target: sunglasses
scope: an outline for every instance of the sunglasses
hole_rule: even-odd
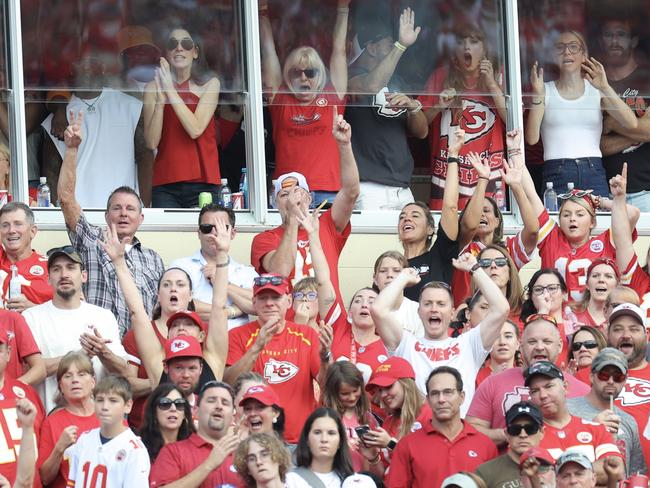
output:
[[[73,253],[77,253],[75,247],[68,245],[65,246],[53,248],[47,251],[46,255],[48,257],[57,252],[63,252],[67,254]]]
[[[180,44],[183,49],[188,51],[193,49],[195,46],[194,41],[190,38],[183,38],[179,40],[174,38],[170,38],[167,42],[166,47],[168,51],[173,51]]]
[[[312,79],[318,76],[319,72],[318,68],[312,68],[302,69],[294,68],[290,70],[290,78],[301,78],[303,73],[307,78]]]
[[[206,235],[211,233],[213,229],[216,229],[216,225],[210,224],[199,224],[199,230],[202,234],[206,234]],[[226,223],[226,230],[230,230],[230,225]]]
[[[507,433],[511,436],[519,436],[523,430],[529,436],[536,434],[540,430],[540,426],[536,424],[513,424],[506,427]]]
[[[557,284],[553,284],[545,286],[537,285],[532,287],[532,291],[534,295],[540,296],[544,294],[545,291],[548,291],[550,295],[551,294],[555,293],[561,289],[561,286],[558,282]]]
[[[173,400],[168,398],[160,398],[158,401],[157,406],[160,410],[165,411],[170,410],[172,405],[178,410],[183,410],[187,402],[185,398],[178,398]]]
[[[574,342],[572,345],[572,350],[575,352],[579,351],[583,346],[587,349],[594,349],[598,347],[598,343],[594,340],[586,340],[588,341]]]
[[[610,378],[613,378],[614,382],[618,383],[622,383],[626,381],[626,375],[620,372],[614,373],[609,373],[605,371],[599,371],[596,376],[599,380],[605,382],[609,381]]]
[[[490,268],[493,263],[498,267],[505,267],[508,263],[507,258],[503,257],[499,257],[495,258],[482,258],[478,260],[478,263],[481,268]]]
[[[583,48],[580,44],[575,42],[569,43],[556,43],[555,48],[557,54],[563,54],[567,48],[570,54],[576,54],[580,52]]]
[[[300,301],[301,300],[305,299],[309,301],[314,301],[318,298],[318,293],[314,291],[309,291],[311,292],[294,292],[293,295],[294,300]]]
[[[558,195],[558,199],[563,200],[567,200],[573,197],[582,198],[586,196],[591,194],[594,190],[572,190],[571,192],[560,194]]]
[[[556,326],[557,326],[557,322],[555,318],[553,316],[546,314],[532,314],[525,319],[524,324],[526,325],[537,320],[543,320],[551,323]]]
[[[261,287],[270,284],[276,286],[280,285],[285,283],[285,278],[278,276],[259,276],[254,278],[254,286]]]

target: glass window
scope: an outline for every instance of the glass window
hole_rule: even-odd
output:
[[[549,0],[518,0],[521,55],[521,71],[525,108],[525,136],[527,144],[527,160],[535,175],[539,193],[550,183],[559,194],[570,188],[591,189],[598,194],[608,194],[608,179],[620,172],[624,162],[628,162],[628,193],[635,193],[650,189],[650,173],[646,163],[650,155],[650,147],[645,142],[650,132],[637,124],[637,120],[645,115],[650,96],[650,80],[647,61],[650,53],[650,39],[645,28],[650,17],[650,5],[645,0],[633,0],[615,3],[603,0],[557,1]],[[650,202],[641,194],[637,203],[644,211],[650,211]]]
[[[486,162],[487,196],[496,190],[503,158],[505,122],[503,16],[500,1],[463,2],[467,7],[443,0],[405,2],[289,0],[260,1],[260,26],[262,65],[266,107],[266,127],[275,151],[267,153],[267,172],[271,181],[292,170],[303,174],[313,194],[313,205],[324,199],[331,201],[342,185],[339,152],[332,128],[335,108],[352,125],[352,144],[362,183],[357,208],[363,210],[397,210],[414,198],[424,201],[437,211],[441,208],[446,177],[447,146],[450,127],[458,126],[464,130],[464,145],[460,150],[460,204],[463,208],[481,180],[467,157],[470,152],[477,152]]]
[[[9,119],[11,111],[10,106],[11,95],[8,76],[7,52],[6,35],[5,37],[6,28],[5,21],[0,23],[0,206],[6,203],[8,195],[11,189],[11,179],[10,126]],[[5,5],[0,3],[0,15],[2,19],[7,19],[5,12]]]
[[[77,3],[22,0],[26,93],[40,108],[34,131],[38,136],[36,158],[29,162],[30,186],[35,187],[40,176],[46,176],[52,190],[52,201],[57,201],[56,188],[65,147],[64,131],[72,117],[82,113],[82,141],[78,151],[75,195],[82,206],[104,208],[110,191],[122,185],[138,187],[146,206],[172,208],[197,208],[200,193],[207,192],[215,202],[219,197],[222,178],[227,178],[233,191],[238,190],[241,169],[245,164],[245,137],[241,127],[243,115],[245,85],[243,71],[241,32],[241,2],[237,0],[177,0],[117,2],[110,0],[90,0]]]

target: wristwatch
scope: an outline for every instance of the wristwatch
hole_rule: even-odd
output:
[[[387,444],[387,448],[392,451],[393,450],[394,450],[397,445],[397,441],[394,439],[390,439],[388,443]]]

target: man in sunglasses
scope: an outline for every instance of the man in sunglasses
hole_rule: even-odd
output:
[[[216,227],[217,221],[223,223],[230,234],[231,241],[236,237],[235,222],[235,212],[218,204],[212,203],[202,207],[199,214],[197,235],[200,243],[200,248],[193,255],[176,259],[171,263],[170,267],[177,267],[185,271],[190,277],[192,284],[192,296],[196,311],[203,320],[209,320],[212,303],[213,290],[212,279],[216,266],[219,264],[214,240],[209,238],[210,234],[216,234]],[[252,301],[252,290],[254,277],[258,276],[253,267],[238,263],[233,257],[229,255],[227,264],[228,270],[228,328],[230,329],[249,322],[248,314],[253,314]]]
[[[538,447],[543,437],[543,419],[541,411],[533,404],[529,402],[521,402],[512,406],[506,414],[506,424],[505,435],[509,449],[506,453],[479,466],[475,472],[491,487],[500,488],[512,486],[517,486],[520,479],[520,466],[524,453],[533,448]],[[546,463],[552,466],[552,458]]]
[[[625,465],[627,474],[636,473],[645,473],[647,469],[640,442],[638,429],[635,419],[630,415],[614,405],[613,399],[617,397],[624,387],[627,378],[628,368],[627,360],[622,352],[616,349],[610,347],[602,349],[593,360],[591,367],[591,391],[585,396],[568,399],[567,404],[571,414],[587,420],[598,422],[604,424],[609,432],[615,437],[617,445],[624,454],[626,461]]]
[[[544,437],[539,446],[548,450],[556,460],[567,450],[580,446],[580,451],[586,455],[593,464],[597,481],[601,484],[607,484],[607,475],[603,466],[606,459],[611,465],[623,463],[623,457],[612,436],[603,425],[582,419],[570,414],[566,401],[567,383],[562,372],[555,364],[548,361],[540,361],[528,368],[525,373],[525,384],[529,389],[531,402],[539,407],[544,419]]]

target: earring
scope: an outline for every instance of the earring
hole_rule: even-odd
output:
[[[277,421],[277,417],[274,417],[272,421],[273,424],[276,424],[278,420]]]

